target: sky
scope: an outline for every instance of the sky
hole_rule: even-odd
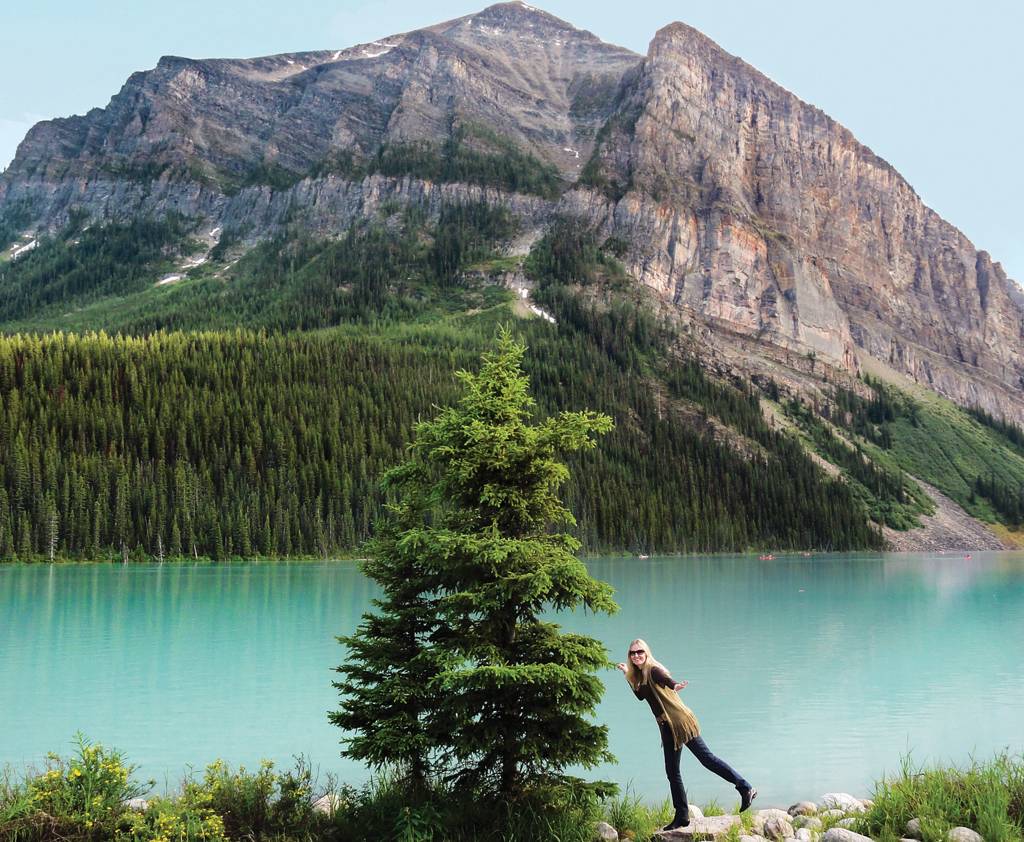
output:
[[[1024,2],[1020,0],[861,0],[855,4],[816,0],[734,0],[622,3],[596,3],[591,0],[549,0],[532,3],[606,40],[644,54],[656,30],[677,19],[692,25],[804,100],[818,106],[899,171],[929,205],[1003,265],[1010,276],[1024,283],[1024,169],[1021,159],[1024,111],[1020,106],[1024,75]],[[306,50],[339,49],[478,11],[487,0],[330,0],[291,0],[287,3],[256,4],[248,0],[181,0],[151,4],[128,0],[37,0],[31,3],[10,3],[0,17],[0,170],[8,165],[27,130],[37,121],[105,106],[132,72],[152,68],[163,54],[197,57],[248,57]]]

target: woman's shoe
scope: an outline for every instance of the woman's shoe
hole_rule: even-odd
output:
[[[670,831],[682,828],[689,824],[689,812],[687,809],[685,812],[677,810],[673,819],[669,824],[662,828],[662,831]]]
[[[741,813],[747,810],[757,795],[757,790],[752,786],[744,790],[740,790],[741,800],[739,811]]]

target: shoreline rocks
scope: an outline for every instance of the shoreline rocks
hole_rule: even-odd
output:
[[[668,842],[713,842],[733,833],[732,827],[740,827],[739,842],[872,842],[871,838],[856,831],[861,820],[874,804],[870,799],[860,799],[847,793],[831,792],[823,795],[816,801],[799,801],[785,810],[771,807],[751,811],[743,815],[704,816],[700,809],[690,805],[690,822],[687,826],[669,831],[656,831],[653,839]],[[949,831],[946,842],[985,842],[975,830],[957,826]],[[595,829],[595,839],[610,842],[633,837],[620,835],[617,830],[606,822],[599,822]],[[909,821],[903,834],[906,842],[922,839],[920,819]]]

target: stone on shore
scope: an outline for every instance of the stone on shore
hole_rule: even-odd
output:
[[[762,835],[773,842],[782,842],[782,840],[793,838],[794,834],[794,830],[788,815],[784,817],[775,815],[768,818],[764,821]]]
[[[753,830],[759,835],[768,837],[765,829],[767,822],[771,819],[779,819],[784,820],[791,830],[791,818],[785,810],[774,808],[766,808],[755,811],[752,816],[753,822]],[[787,835],[792,836],[792,831]]]
[[[810,815],[795,815],[792,821],[794,828],[801,829],[808,829],[814,831],[821,831],[823,824],[821,819],[816,816]]]
[[[669,831],[661,831],[655,834],[658,838],[665,840],[691,840],[695,842],[710,842],[727,833],[731,827],[742,824],[740,817],[735,815],[726,815],[694,819],[684,827]]]
[[[833,827],[824,834],[821,838],[821,842],[872,842],[870,838],[841,827]]]
[[[862,801],[847,793],[837,792],[839,793],[827,793],[822,796],[820,800],[823,807],[831,809],[838,809],[848,813],[862,813],[867,811],[867,808]]]
[[[618,842],[619,835],[616,829],[604,821],[597,822],[595,830],[595,839],[605,842]]]
[[[951,828],[947,835],[948,842],[983,842],[983,837],[972,829],[963,826]]]
[[[904,832],[906,837],[913,839],[920,840],[922,839],[922,832],[921,823],[919,818],[913,818],[908,821]]]
[[[131,810],[137,812],[145,812],[148,807],[148,799],[141,797],[136,797],[125,800],[124,805]]]
[[[800,816],[808,816],[816,814],[818,811],[817,803],[810,801],[801,801],[788,808],[788,814],[793,817]]]

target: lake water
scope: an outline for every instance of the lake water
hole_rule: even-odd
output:
[[[908,751],[916,763],[989,759],[996,751],[1024,752],[1024,554],[976,553],[972,556],[834,555],[761,561],[749,556],[593,560],[591,572],[614,585],[621,610],[616,616],[562,615],[565,627],[600,637],[618,662],[632,637],[643,636],[677,679],[690,680],[682,697],[698,715],[707,744],[760,788],[759,805],[783,805],[838,789],[863,796],[883,773],[895,771]],[[339,731],[325,720],[337,701],[332,669],[345,655],[334,636],[351,632],[376,591],[351,562],[318,563],[0,566],[0,765],[39,765],[48,751],[68,754],[75,731],[122,751],[162,788],[175,786],[188,766],[199,769],[217,757],[252,768],[263,757],[287,766],[298,752],[349,782],[365,781],[365,770],[339,756]],[[610,745],[619,762],[589,774],[617,781],[653,801],[667,796],[656,726],[645,703],[635,701],[620,674],[609,670],[599,719],[610,726]],[[683,774],[692,801],[734,805],[736,793],[684,753]]]

